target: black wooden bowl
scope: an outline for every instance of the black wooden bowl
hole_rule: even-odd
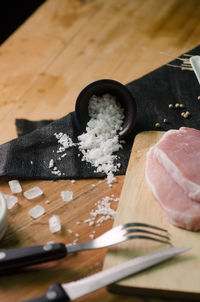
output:
[[[82,90],[79,95],[76,102],[75,109],[78,126],[81,130],[81,131],[85,131],[87,123],[89,120],[88,110],[88,106],[90,98],[94,95],[101,96],[108,93],[111,95],[116,97],[116,101],[119,102],[124,111],[125,118],[123,123],[122,128],[118,134],[120,139],[124,139],[133,129],[136,119],[136,105],[135,101],[133,97],[126,86],[117,81],[109,79],[102,79],[91,83]]]

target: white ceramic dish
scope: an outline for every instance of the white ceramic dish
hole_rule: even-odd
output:
[[[197,56],[193,56],[190,58],[190,62],[194,71],[199,82],[200,85],[200,56],[195,55]]]
[[[7,207],[7,203],[3,194],[0,191],[0,239],[2,239],[5,234],[7,227],[7,214],[8,210]]]

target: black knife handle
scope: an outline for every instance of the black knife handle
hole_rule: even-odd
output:
[[[43,295],[39,297],[38,297],[28,300],[22,302],[66,302],[70,301],[69,297],[68,296],[64,290],[63,290],[61,285],[57,283],[49,287],[47,292]]]
[[[37,246],[24,247],[5,250],[0,250],[0,271],[3,271],[12,269],[21,268],[50,261],[59,259],[65,257],[67,254],[67,250],[64,244],[60,243],[51,243],[53,244],[48,244]]]

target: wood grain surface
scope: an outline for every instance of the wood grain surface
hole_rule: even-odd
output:
[[[175,227],[168,222],[164,212],[148,187],[145,177],[146,154],[151,146],[153,146],[162,136],[164,132],[153,131],[141,132],[136,136],[127,171],[114,224],[115,226],[133,221],[152,224],[167,229],[170,235],[170,239],[173,246],[178,247],[189,247],[192,249],[173,259],[152,268],[135,276],[126,279],[119,282],[113,287],[115,291],[132,293],[149,294],[164,297],[176,297],[183,298],[200,300],[200,289],[198,280],[200,279],[200,272],[198,263],[200,263],[199,247],[200,249],[199,240],[200,236],[199,232],[191,232]],[[131,240],[117,246],[109,248],[108,252],[105,259],[104,268],[108,268],[134,257],[167,248],[168,247],[160,243],[144,240]]]
[[[79,93],[86,85],[95,80],[103,78],[110,78],[120,81],[124,84],[137,78],[169,61],[167,56],[160,54],[161,51],[177,56],[199,44],[200,28],[199,18],[200,12],[199,0],[159,0],[120,0],[47,0],[0,48],[0,144],[16,137],[15,118],[26,118],[35,120],[44,119],[58,119],[74,109],[76,98]],[[4,240],[0,241],[2,248],[14,247],[44,243],[52,240],[56,242],[72,242],[75,237],[67,234],[68,228],[80,234],[79,243],[89,239],[89,235],[93,229],[82,221],[89,217],[91,209],[95,208],[95,202],[112,193],[119,198],[125,176],[121,176],[113,187],[109,188],[105,181],[99,184],[97,180],[80,180],[73,184],[68,180],[55,182],[35,180],[21,182],[24,191],[32,187],[36,184],[44,190],[44,195],[36,201],[27,201],[23,196],[19,196],[19,205],[9,211],[9,227]],[[0,283],[0,301],[17,302],[43,293],[52,282],[68,282],[101,270],[106,250],[94,251],[81,253],[69,259],[55,262],[27,272],[1,276]],[[129,301],[140,302],[145,300],[140,297],[127,297],[108,293],[105,288],[78,300],[83,301]],[[61,233],[53,235],[49,232],[47,222],[51,214],[60,214],[63,227]],[[36,204],[42,204],[46,210],[46,214],[37,220],[32,220],[27,211]],[[74,190],[74,201],[64,205],[60,197],[60,190]],[[100,228],[95,228],[97,236],[112,227],[113,221],[104,222]],[[6,180],[0,179],[0,190],[4,193],[11,193]],[[112,207],[117,209],[117,203],[112,202]],[[51,200],[50,204],[44,204],[47,199]],[[145,301],[155,301],[149,297]],[[75,223],[81,221],[80,226]],[[90,186],[95,183],[95,187]]]

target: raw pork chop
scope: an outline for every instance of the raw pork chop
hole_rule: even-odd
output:
[[[163,209],[170,223],[182,228],[193,231],[197,231],[200,230],[200,203],[193,200],[186,195],[181,187],[175,182],[171,176],[165,169],[158,161],[155,154],[155,146],[149,150],[147,154],[146,171],[146,179],[149,186],[154,195]]]
[[[176,182],[181,186],[184,191],[188,196],[196,201],[200,201],[200,131],[192,128],[183,127],[178,130],[170,130],[165,133],[161,139],[155,146],[155,155],[158,160],[169,173],[174,180]]]

